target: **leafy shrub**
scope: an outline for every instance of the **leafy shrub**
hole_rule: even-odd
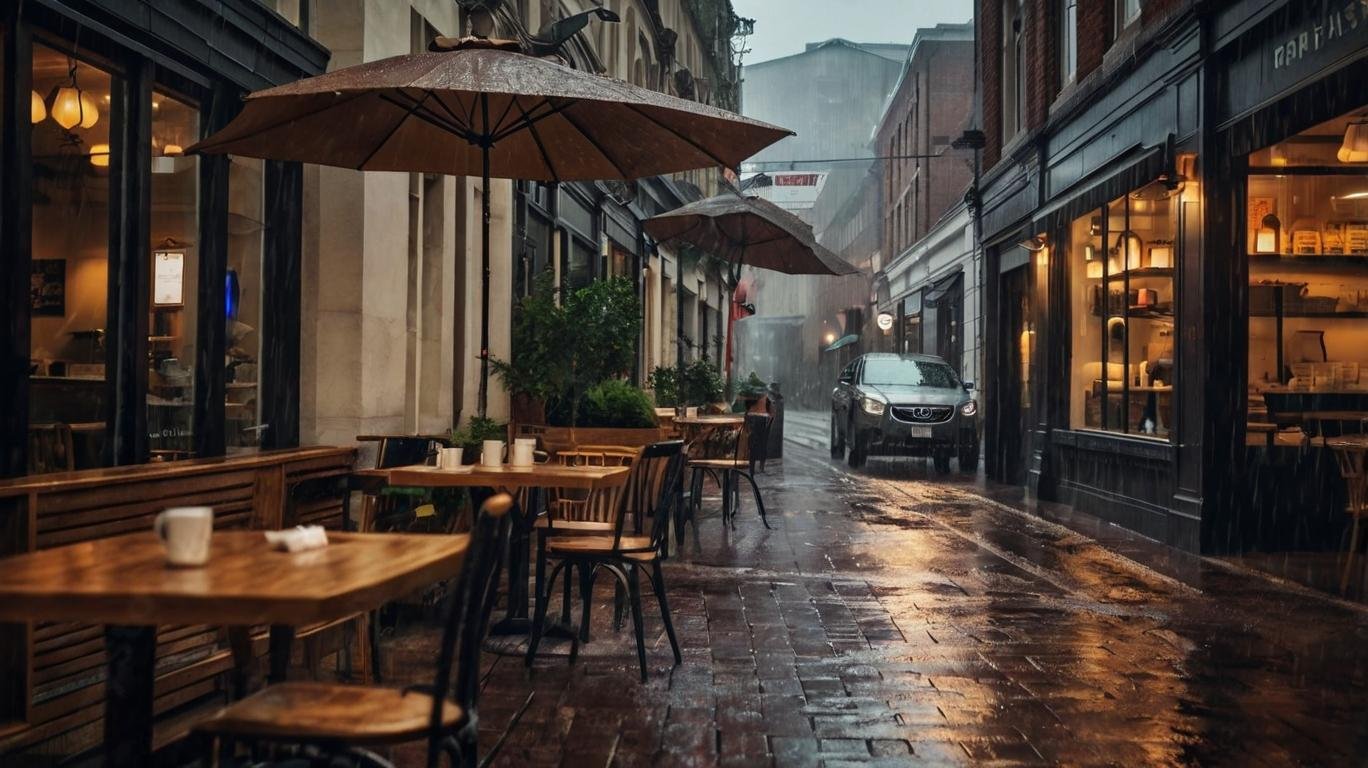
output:
[[[656,426],[653,402],[647,393],[626,381],[608,380],[595,385],[586,392],[580,406],[579,425],[590,427],[636,428],[647,428]]]
[[[505,440],[507,436],[507,425],[498,423],[489,418],[473,417],[465,427],[455,430],[451,434],[451,445],[462,447],[468,451],[473,450],[477,451],[481,449],[483,440]]]
[[[722,401],[724,396],[724,382],[717,366],[705,359],[697,359],[684,365],[682,376],[677,367],[656,367],[647,381],[655,393],[657,402],[663,407],[692,406],[708,405]]]

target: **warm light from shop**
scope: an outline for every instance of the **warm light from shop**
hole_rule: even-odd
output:
[[[110,162],[110,146],[105,143],[98,143],[91,146],[89,152],[90,161],[93,167],[108,167]]]
[[[163,155],[173,157],[181,156],[185,153],[182,146],[175,144],[166,144],[163,149]]]
[[[35,91],[31,91],[31,123],[36,124],[42,122],[47,116],[46,106],[41,96]]]
[[[1341,147],[1337,154],[1338,160],[1343,163],[1363,163],[1368,162],[1368,119],[1360,118],[1348,124]]]
[[[835,333],[829,332],[824,336],[825,343],[829,345],[833,343],[836,339]]]
[[[1089,279],[1101,279],[1103,276],[1103,263],[1099,260],[1088,261],[1086,268],[1086,277]]]
[[[70,130],[79,125],[82,128],[89,128],[95,125],[99,116],[95,99],[75,86],[64,86],[58,90],[53,97],[51,106],[49,111],[54,121],[64,129]]]
[[[1256,232],[1255,245],[1255,252],[1269,254],[1278,252],[1280,236],[1280,224],[1277,218],[1271,215],[1265,216]]]

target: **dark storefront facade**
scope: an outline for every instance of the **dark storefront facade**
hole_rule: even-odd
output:
[[[1085,103],[1059,116],[985,178],[982,211],[987,273],[988,473],[997,480],[1025,484],[1038,498],[1062,501],[1158,540],[1187,550],[1213,553],[1340,552],[1348,545],[1343,482],[1321,436],[1358,428],[1315,415],[1368,412],[1368,339],[1368,158],[1345,154],[1368,109],[1368,4],[1336,1],[1298,3],[1241,2],[1190,6],[1141,43],[1134,65],[1116,69]]]
[[[0,144],[0,282],[7,298],[0,348],[0,396],[7,404],[0,432],[0,476],[223,455],[298,444],[301,167],[232,157],[188,157],[183,149],[232,119],[245,92],[323,71],[329,54],[293,25],[254,0],[232,0],[210,6],[187,0],[121,3],[39,0],[8,5],[0,22],[3,27],[3,140]]]

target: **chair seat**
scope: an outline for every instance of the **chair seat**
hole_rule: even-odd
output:
[[[547,546],[548,553],[552,555],[585,556],[613,554],[614,537],[587,535],[580,536],[555,537],[549,540]],[[650,536],[622,536],[619,546],[621,550],[642,550],[623,554],[625,558],[648,563],[656,558],[656,553],[652,548],[652,542]]]
[[[612,533],[615,527],[615,523],[603,521],[554,520],[554,525],[547,517],[543,516],[538,518],[534,524],[534,528],[540,530],[547,530],[551,533]]]
[[[693,468],[702,468],[724,470],[749,470],[750,466],[749,461],[742,459],[695,459],[688,461],[688,467]]]
[[[217,736],[297,742],[301,743],[340,740],[356,744],[390,744],[421,738],[427,733],[433,705],[432,697],[422,692],[405,692],[396,688],[302,682],[274,685],[229,706],[194,727],[196,731]],[[446,702],[442,715],[443,727],[455,727],[465,718],[462,708],[453,702]]]

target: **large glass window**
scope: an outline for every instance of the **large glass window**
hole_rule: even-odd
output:
[[[1166,438],[1173,423],[1175,281],[1178,198],[1173,190],[1158,181],[1072,221],[1066,242],[1073,293],[1071,423],[1074,427]]]
[[[29,473],[40,473],[103,465],[107,415],[105,371],[110,212],[110,105],[114,79],[110,72],[52,48],[33,44],[31,109],[33,166],[30,384]]]
[[[197,246],[199,214],[199,158],[184,156],[184,149],[198,137],[198,109],[194,106],[157,90],[152,97],[151,199],[150,228],[151,288],[148,348],[149,362],[147,401],[147,425],[151,457],[155,460],[171,460],[192,457],[194,449],[193,422],[199,288],[199,250]]]
[[[264,161],[232,156],[229,161],[228,239],[226,280],[224,288],[226,330],[225,385],[225,445],[229,454],[253,450],[260,446],[261,435],[259,389],[261,378],[261,312],[264,218]]]
[[[1058,45],[1060,87],[1066,86],[1074,81],[1077,64],[1078,38],[1077,18],[1078,0],[1059,0],[1058,20],[1059,24]]]
[[[1251,155],[1246,214],[1245,248],[1249,262],[1249,381],[1251,392],[1250,420],[1289,426],[1289,414],[1363,410],[1368,386],[1368,116],[1350,115],[1328,122]],[[1318,428],[1306,424],[1289,427],[1293,431]]]

